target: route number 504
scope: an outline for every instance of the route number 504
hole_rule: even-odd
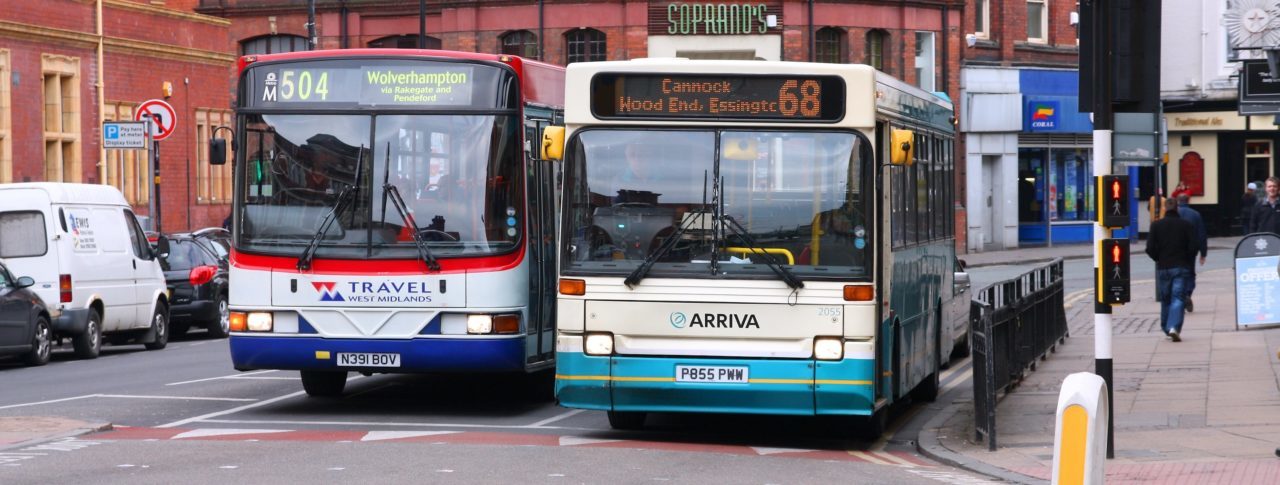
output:
[[[314,93],[320,102],[327,100],[328,89],[327,84],[328,72],[320,72],[317,76],[307,70],[298,71],[290,70],[283,70],[281,77],[279,94],[282,101],[293,101],[296,94],[298,101],[309,101]]]

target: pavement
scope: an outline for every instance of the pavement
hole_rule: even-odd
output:
[[[1194,297],[1194,313],[1187,314],[1180,343],[1167,340],[1160,328],[1159,305],[1155,300],[1152,280],[1134,280],[1131,291],[1135,301],[1113,309],[1113,334],[1115,457],[1104,463],[1107,483],[1181,483],[1280,484],[1280,459],[1275,454],[1280,438],[1280,325],[1236,330],[1233,269],[1228,268],[1200,272]],[[1094,371],[1092,289],[1066,294],[1070,337],[1011,391],[1002,396],[997,407],[997,451],[990,452],[986,443],[975,440],[973,395],[962,396],[928,422],[917,445],[928,457],[1014,483],[1043,483],[1052,477],[1056,405],[1062,381],[1071,373]],[[968,256],[971,264],[1059,257],[1089,257],[1089,245],[1002,251]],[[1210,247],[1233,248],[1238,238],[1213,239]]]
[[[1020,265],[1046,263],[1058,258],[1069,259],[1087,259],[1092,257],[1093,247],[1091,243],[1078,243],[1074,244],[1059,244],[1051,247],[1039,246],[997,251],[981,252],[958,255],[960,259],[964,260],[968,267],[977,267],[1012,264]],[[1241,237],[1209,238],[1209,250],[1233,250]],[[1146,257],[1141,252],[1145,247],[1145,242],[1137,241],[1131,244],[1134,255]]]
[[[109,430],[113,428],[110,423],[94,423],[61,417],[47,416],[21,416],[19,417],[0,417],[0,452],[18,449],[61,438],[77,436],[93,432]]]

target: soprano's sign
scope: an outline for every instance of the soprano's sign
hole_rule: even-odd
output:
[[[479,109],[500,107],[506,97],[498,95],[500,79],[511,74],[493,66],[456,62],[443,62],[397,59],[350,59],[344,60],[263,63],[250,69],[246,85],[253,91],[248,102],[251,106],[270,108],[286,108],[300,106],[339,108],[347,107],[416,108],[446,107]]]

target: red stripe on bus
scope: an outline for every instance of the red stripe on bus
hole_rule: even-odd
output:
[[[424,263],[417,259],[367,260],[331,259],[315,258],[308,273],[356,275],[368,275],[372,274],[393,275],[423,274],[428,272]],[[471,272],[494,272],[514,269],[524,260],[525,249],[522,245],[518,250],[504,255],[458,258],[438,258],[442,270],[431,274],[455,274]],[[232,249],[230,258],[231,266],[239,269],[258,270],[267,270],[286,273],[302,273],[296,268],[298,258],[293,256],[272,256],[243,253]]]

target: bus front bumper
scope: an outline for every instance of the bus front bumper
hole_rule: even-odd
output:
[[[642,412],[691,412],[793,415],[869,415],[874,411],[873,360],[848,358],[838,361],[711,358],[609,356],[589,356],[579,352],[560,351],[557,355],[556,396],[561,405],[573,408]],[[746,368],[749,376],[747,383],[676,382],[676,366],[702,366]]]
[[[257,334],[233,333],[230,338],[230,350],[234,368],[242,371],[260,369],[295,370],[339,370],[402,373],[425,372],[501,372],[525,370],[525,338],[478,338],[350,339],[310,337],[286,337]],[[399,366],[395,367],[347,367],[338,365],[338,353],[397,354]]]

